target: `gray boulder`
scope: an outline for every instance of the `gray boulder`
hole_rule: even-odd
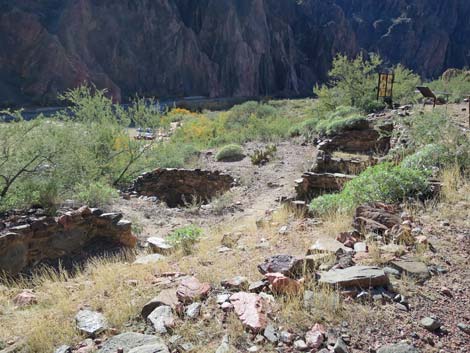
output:
[[[379,353],[419,353],[419,350],[413,346],[410,345],[405,343],[401,343],[397,344],[390,344],[382,347],[376,352]]]
[[[97,353],[115,353],[119,348],[123,348],[123,353],[130,353],[135,348],[152,345],[157,353],[169,353],[168,349],[161,338],[154,336],[146,335],[138,333],[128,332],[113,337],[106,341],[103,346]],[[158,347],[159,351],[155,349]],[[135,351],[131,353],[135,353]]]
[[[93,337],[104,331],[108,328],[108,324],[106,319],[103,314],[94,311],[88,310],[82,310],[77,313],[75,318],[76,324],[77,329],[88,336]]]

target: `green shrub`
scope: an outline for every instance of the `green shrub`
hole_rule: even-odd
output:
[[[383,65],[380,56],[373,54],[367,57],[360,54],[356,58],[351,59],[343,55],[339,55],[334,59],[332,67],[329,73],[329,82],[325,85],[315,87],[314,92],[318,97],[318,104],[321,111],[331,111],[342,105],[352,106],[357,108],[362,112],[375,112],[382,109],[386,106],[382,100],[377,100],[377,87],[379,70]],[[415,89],[420,80],[418,75],[400,65],[390,68],[395,73],[394,94],[394,102],[407,103],[416,101]]]
[[[245,156],[243,149],[241,146],[233,144],[225,146],[217,153],[217,154],[215,158],[217,161],[237,161],[242,160]]]
[[[113,188],[107,183],[99,181],[97,181],[89,184],[87,183],[77,185],[74,193],[76,201],[82,204],[85,204],[91,207],[102,207],[111,204],[113,200],[117,199],[120,196],[117,190]]]
[[[336,134],[341,131],[349,129],[357,125],[358,123],[367,121],[365,120],[367,119],[360,115],[350,115],[352,116],[340,117],[333,119],[328,119],[320,121],[316,126],[316,130],[320,135],[324,135],[328,136]]]
[[[429,144],[420,149],[415,153],[404,158],[402,165],[407,168],[411,168],[424,170],[429,171],[433,171],[433,169],[438,168],[439,169],[443,167],[449,166],[455,162],[455,157],[450,150],[446,147],[442,145],[434,144]]]
[[[470,73],[463,71],[457,72],[454,75],[448,78],[441,78],[430,83],[429,82],[429,87],[434,91],[441,92],[445,92],[449,94],[448,96],[442,98],[448,98],[449,102],[457,103],[461,102],[465,98],[467,98],[470,92]]]
[[[195,244],[199,242],[201,237],[202,237],[203,233],[202,229],[191,225],[192,226],[188,226],[181,228],[177,229],[171,233],[169,235],[166,239],[168,242],[170,244],[177,248],[181,248],[184,254],[187,255],[192,254]]]
[[[382,202],[393,203],[402,201],[408,197],[416,197],[418,194],[427,192],[427,172],[402,166],[398,166],[388,163],[384,163],[369,168],[352,181],[348,182],[340,193],[321,196],[312,200],[310,207],[313,212],[321,215],[338,210],[342,210],[349,211],[364,203],[378,201]]]

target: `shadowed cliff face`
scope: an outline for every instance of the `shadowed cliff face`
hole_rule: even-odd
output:
[[[86,81],[91,81],[101,88],[106,87],[118,101],[136,94],[161,97],[202,96],[217,97],[228,96],[287,95],[309,94],[315,83],[325,80],[333,56],[339,52],[354,54],[362,50],[379,52],[392,63],[402,62],[425,76],[436,76],[449,66],[461,67],[470,63],[470,36],[470,3],[465,0],[325,0],[179,0],[20,0],[14,1],[0,0],[0,104],[17,103],[53,104],[57,93]]]

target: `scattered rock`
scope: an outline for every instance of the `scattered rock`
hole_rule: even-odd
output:
[[[308,349],[308,347],[305,341],[301,340],[296,340],[294,343],[294,348],[299,351],[307,351]]]
[[[247,278],[242,276],[237,276],[231,279],[222,281],[221,283],[222,287],[226,288],[227,289],[239,291],[246,290],[249,286],[249,282]]]
[[[325,238],[318,239],[309,249],[307,254],[325,253],[336,254],[346,253],[352,251],[352,249],[347,247],[343,244],[335,239],[324,237]]]
[[[152,251],[155,253],[163,255],[167,255],[173,251],[174,247],[165,240],[165,239],[157,237],[152,237],[147,239],[147,242]]]
[[[458,323],[457,326],[461,331],[465,333],[470,335],[470,325],[469,325],[462,323]]]
[[[153,345],[156,352],[161,353],[170,353],[167,347],[164,343],[162,339],[156,336],[140,334],[140,333],[126,332],[113,337],[106,341],[103,346],[97,353],[116,353],[121,348],[123,353],[129,353],[132,349],[144,346]]]
[[[383,286],[388,285],[389,281],[387,276],[382,268],[367,266],[353,266],[345,269],[334,269],[327,272],[321,272],[319,282],[342,287],[353,287],[355,286],[365,288]]]
[[[338,338],[335,345],[334,344],[334,348],[333,348],[335,353],[349,353],[349,350],[346,344],[342,338]]]
[[[399,278],[401,275],[400,271],[391,267],[388,267],[388,266],[384,268],[384,272],[388,275],[395,276],[393,277]]]
[[[189,304],[195,301],[206,298],[212,287],[207,283],[201,283],[197,278],[193,277],[189,277],[182,280],[176,292],[177,297],[181,302],[185,304]]]
[[[265,262],[257,266],[259,270],[262,274],[271,273],[280,273],[286,276],[291,277],[295,277],[302,274],[303,266],[303,261],[298,258],[294,256],[288,255],[277,255],[266,259]]]
[[[176,289],[164,289],[154,298],[145,304],[142,309],[141,314],[143,318],[147,318],[153,310],[160,306],[168,306],[174,309],[178,303],[178,298],[176,294]]]
[[[326,330],[324,326],[320,324],[316,324],[306,333],[305,337],[305,341],[307,345],[310,349],[318,350],[324,342]]]
[[[32,292],[34,291],[26,289],[14,297],[13,302],[13,303],[19,307],[31,306],[32,305],[37,304],[37,296]]]
[[[244,326],[255,333],[261,332],[267,327],[267,315],[270,310],[270,305],[262,298],[258,294],[242,292],[233,294],[230,298],[230,302],[233,304],[235,312],[242,322]]]
[[[223,339],[221,344],[220,345],[217,349],[215,353],[230,353],[231,351],[231,349],[229,343],[229,336],[227,335],[225,335]]]
[[[379,349],[378,349],[377,353],[419,353],[419,351],[414,347],[408,344],[404,343],[400,343],[398,344],[391,344],[384,346]]]
[[[264,331],[264,336],[269,342],[273,343],[277,343],[279,340],[279,334],[273,325],[269,324],[271,325],[267,325],[266,329]]]
[[[231,295],[229,294],[219,294],[218,296],[217,294],[216,300],[217,304],[221,305],[222,304],[229,301],[229,299]]]
[[[72,350],[70,346],[66,345],[63,345],[59,347],[53,352],[56,353],[72,353]],[[1,350],[1,346],[0,348]]]
[[[158,344],[153,344],[145,345],[131,349],[128,353],[165,353],[169,352],[167,347],[161,344],[162,343],[156,343]]]
[[[427,265],[422,262],[410,260],[398,260],[390,262],[390,265],[398,270],[402,273],[404,273],[408,276],[413,278],[417,280],[424,281],[430,278],[430,274]]]
[[[271,286],[272,293],[287,295],[294,295],[300,293],[302,290],[302,284],[300,281],[286,277],[286,276],[280,273],[269,273],[265,275]]]
[[[108,324],[106,319],[103,314],[94,311],[88,310],[80,310],[77,314],[75,318],[76,324],[77,329],[83,333],[90,337],[94,337],[104,331],[108,329]]]
[[[259,293],[263,291],[269,284],[269,282],[268,282],[264,280],[260,281],[254,282],[249,285],[248,291],[252,293]]]
[[[241,238],[242,234],[238,232],[234,232],[236,233],[228,233],[224,234],[222,239],[221,244],[222,245],[228,248],[235,248],[238,243],[238,242]]]
[[[420,325],[424,328],[431,332],[437,331],[441,326],[441,323],[437,319],[430,317],[425,317],[420,321]]]
[[[202,304],[198,302],[195,302],[187,307],[186,310],[186,316],[191,319],[196,319],[200,315]]]
[[[163,255],[159,254],[149,254],[151,255],[147,255],[139,257],[134,261],[134,264],[144,265],[156,263],[161,261],[165,258]]]
[[[295,335],[287,331],[282,331],[279,337],[281,342],[288,344],[291,344],[293,341],[295,337]]]
[[[163,334],[167,333],[170,328],[174,327],[175,321],[173,316],[171,307],[167,306],[159,306],[153,311],[148,315],[147,319],[153,326],[156,332],[156,333]]]
[[[354,244],[354,251],[357,252],[368,252],[368,247],[366,243],[362,242],[359,242]]]

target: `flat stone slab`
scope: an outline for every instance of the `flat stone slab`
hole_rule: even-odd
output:
[[[154,350],[153,352],[164,353],[170,353],[167,347],[164,343],[162,339],[156,336],[146,335],[138,333],[128,332],[113,337],[108,340],[104,343],[102,348],[97,353],[116,353],[119,348],[123,348],[123,353],[137,353],[132,349],[141,348],[144,346],[152,345]]]
[[[145,304],[142,309],[141,314],[143,318],[147,318],[153,310],[160,306],[168,306],[174,309],[178,303],[178,298],[176,294],[176,289],[164,289],[154,298]]]
[[[94,311],[88,310],[82,310],[77,313],[75,318],[76,324],[77,329],[88,336],[93,337],[102,332],[108,329],[108,324],[106,319],[103,314]]]
[[[233,304],[235,313],[236,313],[243,325],[251,331],[257,333],[264,331],[266,329],[268,322],[268,318],[267,316],[270,311],[270,306],[262,297],[257,294],[242,292],[234,294],[230,297],[230,302]]]
[[[398,344],[391,344],[384,346],[379,349],[378,349],[377,353],[420,353],[420,351],[416,348],[415,347],[408,344],[402,343]]]
[[[164,259],[165,258],[163,255],[157,254],[156,254],[145,255],[147,256],[138,257],[134,262],[134,264],[139,264],[144,265],[149,264],[156,263]]]
[[[164,334],[168,332],[168,329],[173,327],[175,322],[172,312],[171,307],[167,306],[160,306],[150,313],[147,319],[153,326],[157,334]]]
[[[389,280],[383,269],[378,267],[364,266],[353,266],[345,269],[336,269],[320,273],[321,277],[319,281],[321,283],[340,286],[341,287],[359,287],[366,288],[371,287],[384,286],[388,284]]]
[[[147,242],[152,251],[157,254],[166,255],[172,252],[174,247],[165,240],[165,239],[157,237],[151,237],[147,239]]]
[[[340,242],[334,239],[325,237],[317,240],[310,248],[308,251],[308,255],[319,253],[325,253],[338,254],[350,252],[354,249],[349,248],[345,246]]]
[[[430,273],[426,264],[422,262],[411,260],[398,260],[390,262],[390,265],[398,270],[403,273],[410,277],[421,280],[426,280],[430,278]]]

